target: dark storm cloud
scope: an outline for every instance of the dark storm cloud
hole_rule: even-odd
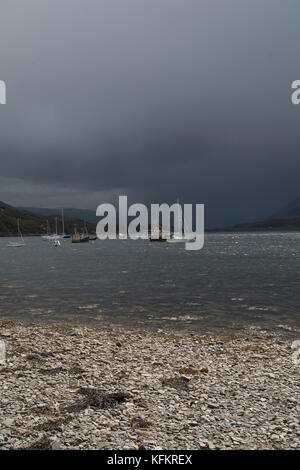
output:
[[[300,68],[297,62],[300,34],[298,23],[300,9],[298,1],[184,0],[111,0],[83,1],[13,0],[2,2],[0,21],[0,78],[7,83],[7,105],[0,107],[1,200],[20,205],[76,206],[93,208],[104,200],[113,200],[121,192],[140,202],[173,202],[178,195],[183,202],[204,202],[207,207],[207,222],[211,225],[235,222],[267,216],[281,205],[298,196],[300,107],[291,106],[290,87],[292,81],[300,78]]]

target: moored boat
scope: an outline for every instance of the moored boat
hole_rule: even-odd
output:
[[[61,235],[63,239],[67,239],[71,238],[71,235],[65,233],[64,217],[64,212],[63,207],[61,211],[62,213],[62,235]]]
[[[167,240],[160,235],[159,238],[154,238],[150,237],[150,241],[153,242],[166,242]]]
[[[171,234],[171,237],[166,240],[169,243],[175,244],[176,243],[187,243],[195,241],[195,238],[192,233],[190,236],[188,236],[181,230],[181,232],[179,232]],[[182,216],[178,215],[178,225],[180,228],[182,220]],[[179,200],[178,197],[176,203],[179,204]],[[186,225],[185,224],[185,228],[184,231],[186,229]]]
[[[169,239],[165,240],[169,243],[186,243],[195,241],[195,237],[191,238],[188,238],[185,236],[180,237],[180,235],[176,235],[178,236],[174,236]]]
[[[84,231],[81,235],[77,230],[77,226],[75,224],[74,229],[74,234],[72,238],[72,243],[85,243],[90,241],[89,236],[87,232],[86,224],[84,224]]]
[[[153,235],[154,235],[153,237],[151,232],[149,239],[152,242],[166,242],[166,239],[163,235],[162,231],[159,225],[158,227],[153,230]]]
[[[20,228],[20,220],[18,217],[17,221],[18,233],[18,237],[19,241],[17,242],[9,242],[7,246],[10,247],[21,247],[26,246],[26,243],[24,241]]]

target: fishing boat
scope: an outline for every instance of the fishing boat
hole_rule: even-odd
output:
[[[159,238],[154,238],[150,237],[150,241],[153,242],[166,242],[167,240],[161,236],[163,235],[161,234],[160,233]]]
[[[154,235],[155,234],[157,234],[158,235],[154,237],[151,233],[149,240],[150,239],[151,242],[166,242],[166,238],[164,238],[160,227],[158,227],[153,230]]]
[[[26,243],[24,241],[20,228],[20,220],[18,217],[17,221],[18,233],[18,237],[19,241],[17,242],[10,242],[8,243],[8,247],[21,247],[26,246]]]
[[[77,230],[77,226],[75,224],[74,229],[74,234],[72,238],[72,243],[84,243],[89,242],[89,236],[87,230],[86,224],[84,224],[84,231],[81,235]]]

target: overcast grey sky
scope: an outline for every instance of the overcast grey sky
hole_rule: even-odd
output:
[[[0,7],[0,78],[7,84],[7,105],[0,105],[0,199],[10,204],[49,207],[63,206],[95,209],[99,203],[114,201],[119,194],[128,194],[132,202],[173,202],[179,195],[181,202],[206,203],[207,225],[219,225],[263,218],[300,195],[299,179],[300,161],[300,108],[291,104],[291,82],[300,78],[300,0],[126,0],[2,0]]]

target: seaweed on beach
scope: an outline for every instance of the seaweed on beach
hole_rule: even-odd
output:
[[[43,351],[38,354],[42,357],[53,357],[56,355],[53,352],[49,351]]]
[[[41,369],[40,368],[39,373],[49,376],[53,376],[56,375],[62,371],[63,371],[63,368],[61,367],[56,367],[58,368]]]
[[[28,446],[23,448],[20,448],[20,450],[52,450],[52,447],[50,439],[46,437],[44,437],[40,439],[33,442]]]
[[[82,375],[85,371],[85,370],[76,364],[71,367],[70,368],[68,371],[69,374],[76,375]]]
[[[63,425],[68,423],[69,422],[73,419],[71,416],[66,416],[55,420],[50,420],[38,425],[35,429],[39,431],[44,431],[48,432],[57,431],[61,430],[61,429]]]
[[[138,416],[130,419],[130,424],[132,429],[145,429],[149,428],[154,424],[150,421],[148,421],[143,418],[139,416]]]
[[[83,387],[79,389],[80,393],[85,396],[89,406],[100,408],[110,408],[116,406],[117,404],[125,402],[129,398],[131,397],[131,394],[125,392],[121,392],[109,393],[97,389],[91,388],[85,388]]]
[[[47,405],[43,405],[39,406],[34,406],[31,408],[31,412],[37,415],[41,415],[39,416],[46,415],[52,415],[55,413],[51,406]]]
[[[26,355],[26,360],[31,361],[35,361],[40,362],[50,357],[54,357],[55,355],[53,352],[49,351],[33,351]],[[21,352],[20,350],[19,352]]]
[[[29,353],[31,354],[27,354],[26,359],[26,360],[31,361],[41,361],[41,359],[39,355],[40,354],[34,353]]]
[[[92,407],[96,408],[105,409],[112,408],[118,404],[122,403],[132,396],[128,393],[122,392],[108,393],[98,389],[81,387],[78,391],[82,395],[86,397],[68,406],[63,409],[64,412],[73,413],[79,412],[88,407]]]
[[[171,387],[177,390],[183,391],[187,391],[189,389],[188,385],[190,380],[187,378],[183,376],[178,376],[180,377],[174,377],[166,378],[162,379],[162,385],[165,386]]]
[[[178,368],[178,372],[182,374],[193,375],[197,375],[198,373],[199,372],[195,369],[191,367],[183,367],[179,369]]]

